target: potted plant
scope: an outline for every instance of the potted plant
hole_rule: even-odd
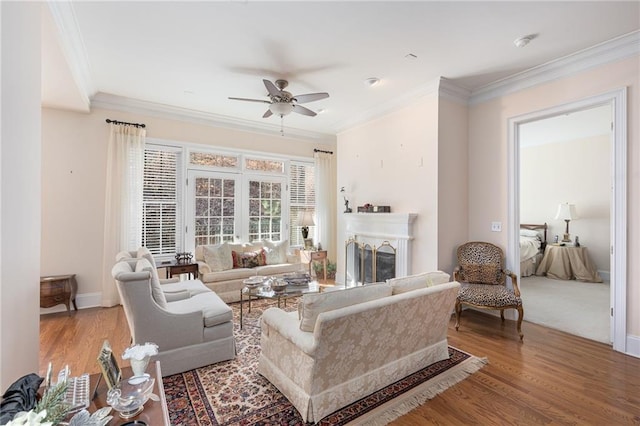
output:
[[[335,280],[337,264],[327,259],[326,274],[327,280]],[[323,266],[323,262],[314,262],[313,266],[316,277],[319,278],[324,276]]]

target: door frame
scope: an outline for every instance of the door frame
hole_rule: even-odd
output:
[[[507,266],[520,277],[519,246],[520,206],[520,157],[519,126],[526,123],[603,105],[610,104],[612,109],[611,180],[612,185],[611,222],[611,268],[610,284],[611,294],[610,298],[611,312],[611,337],[613,349],[623,353],[627,352],[626,324],[627,320],[626,306],[627,290],[626,286],[627,278],[627,195],[627,88],[625,87],[598,95],[509,118],[508,125],[508,247]]]

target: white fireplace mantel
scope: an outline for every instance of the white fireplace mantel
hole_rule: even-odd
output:
[[[418,215],[414,213],[345,213],[343,216],[345,223],[345,243],[350,240],[355,240],[360,243],[378,247],[385,242],[389,242],[396,250],[396,276],[399,277],[407,276],[411,268],[411,263],[412,253],[411,242],[413,239],[413,224]]]

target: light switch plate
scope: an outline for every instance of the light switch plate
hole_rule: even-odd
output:
[[[491,228],[492,232],[501,232],[501,228],[502,226],[501,222],[492,222],[491,224]]]

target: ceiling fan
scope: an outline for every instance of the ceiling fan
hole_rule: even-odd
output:
[[[269,101],[265,100],[231,97],[228,99],[235,100],[265,103],[269,104],[269,109],[264,113],[263,118],[267,118],[275,114],[281,117],[287,115],[293,111],[294,112],[312,117],[318,115],[313,111],[299,104],[301,104],[328,98],[329,94],[324,92],[320,93],[314,93],[298,95],[293,95],[289,92],[284,90],[288,85],[288,81],[281,79],[275,81],[275,84],[263,78],[263,82],[268,92]]]

